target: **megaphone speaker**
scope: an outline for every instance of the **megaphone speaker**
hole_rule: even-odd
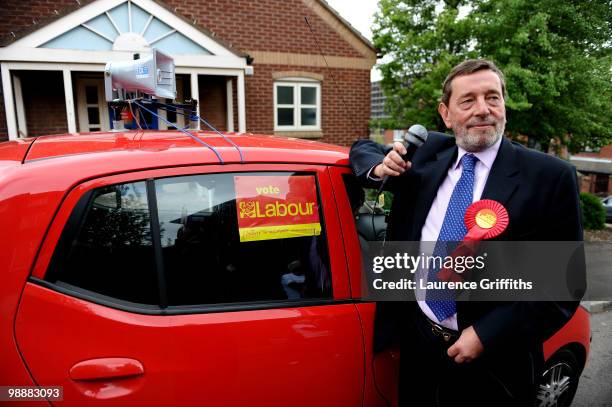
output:
[[[105,92],[107,101],[124,100],[127,92],[139,92],[153,96],[172,99],[176,98],[175,66],[172,58],[154,48],[151,55],[132,61],[107,63],[105,69]]]

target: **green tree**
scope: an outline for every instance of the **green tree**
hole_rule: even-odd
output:
[[[418,122],[429,128],[443,130],[444,126],[437,114],[437,107],[441,94],[441,84],[451,67],[471,54],[469,48],[471,27],[466,20],[457,18],[461,1],[446,1],[443,10],[439,10],[438,1],[428,0],[411,0],[407,1],[389,0],[380,0],[379,11],[375,16],[374,31],[374,44],[385,56],[386,63],[379,65],[383,75],[382,86],[387,96],[387,106],[396,127],[405,127]]]
[[[580,193],[580,205],[582,212],[582,218],[585,229],[600,230],[605,228],[606,210],[600,198],[592,194],[582,192],[584,193]]]
[[[501,0],[434,1],[430,0],[380,0],[374,28],[374,43],[387,57],[381,67],[383,75],[383,88],[389,97],[389,109],[397,125],[404,127],[417,121],[432,129],[445,130],[436,109],[441,93],[441,84],[452,66],[466,58],[483,57],[495,61],[505,74],[508,88],[507,109],[509,134],[524,134],[546,147],[553,137],[575,151],[587,146],[598,147],[612,142],[612,5],[611,1]]]

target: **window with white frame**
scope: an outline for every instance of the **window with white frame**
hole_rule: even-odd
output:
[[[288,79],[274,82],[274,129],[282,131],[303,130],[320,130],[321,116],[321,90],[320,83],[315,81],[309,81],[300,78],[300,81]]]

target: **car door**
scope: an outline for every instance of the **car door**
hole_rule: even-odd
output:
[[[228,165],[156,170],[112,176],[85,182],[69,193],[50,228],[22,297],[15,324],[16,342],[37,384],[63,386],[65,405],[104,405],[319,406],[355,406],[363,404],[364,346],[359,315],[350,298],[347,269],[328,170],[320,165]]]
[[[364,263],[362,257],[362,251],[370,251],[369,242],[383,238],[386,227],[385,214],[372,213],[367,201],[375,191],[367,191],[362,188],[350,168],[340,167],[330,168],[330,174],[341,225],[342,237],[347,255],[347,262],[349,271],[352,297],[358,299],[357,306],[362,321],[365,341],[366,373],[365,387],[364,391],[365,405],[378,406],[398,406],[399,348],[390,348],[374,354],[373,344],[376,303],[371,301],[364,301],[364,292],[367,292],[365,276],[363,272]]]

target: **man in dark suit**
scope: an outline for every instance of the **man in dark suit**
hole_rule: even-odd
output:
[[[387,235],[389,241],[417,241],[462,240],[466,231],[462,221],[467,205],[481,199],[490,199],[500,202],[509,212],[509,226],[497,239],[528,241],[582,241],[582,234],[576,173],[572,166],[561,160],[526,148],[503,137],[506,122],[505,109],[505,87],[503,75],[492,62],[484,60],[468,60],[455,67],[446,79],[438,110],[447,127],[453,129],[454,137],[431,131],[423,146],[418,149],[410,163],[400,158],[406,151],[402,143],[395,143],[391,150],[370,141],[362,140],[355,143],[350,152],[351,166],[364,186],[378,187],[384,176],[389,176],[388,189],[394,193]],[[440,307],[433,300],[407,303],[379,303],[377,308],[375,346],[380,349],[387,345],[394,332],[401,331],[400,405],[503,405],[514,406],[533,405],[535,384],[543,365],[542,343],[569,320],[578,306],[578,302],[453,302]]]

